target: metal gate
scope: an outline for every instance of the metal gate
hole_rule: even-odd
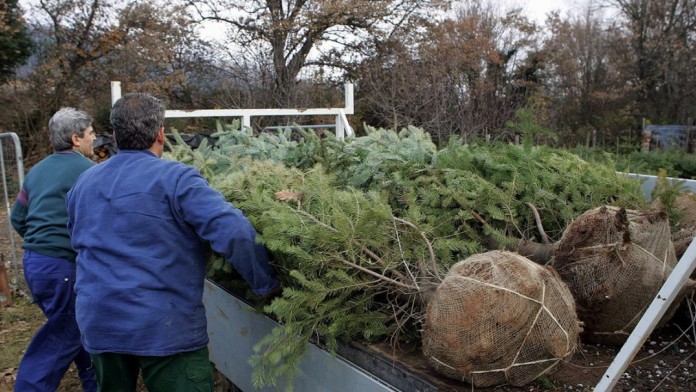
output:
[[[24,181],[24,170],[22,153],[19,138],[16,133],[0,133],[0,177],[2,186],[3,210],[0,214],[4,216],[4,219],[0,219],[3,223],[0,228],[0,261],[7,270],[11,271],[9,275],[10,287],[15,290],[18,289],[19,279],[19,248],[21,244],[19,237],[11,225],[10,220],[11,207]],[[9,263],[11,267],[7,268]]]

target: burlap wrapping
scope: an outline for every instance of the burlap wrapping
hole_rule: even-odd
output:
[[[604,206],[586,212],[573,222],[565,231],[560,241],[552,264],[570,288],[577,302],[578,314],[584,325],[583,337],[591,342],[613,345],[623,344],[677,263],[671,239],[668,221],[664,213],[645,213]],[[681,299],[677,299],[662,319],[661,324],[670,319]],[[691,288],[689,283],[681,295]]]
[[[569,290],[553,270],[535,263],[515,253],[494,251],[472,256],[452,267],[435,293],[427,308],[422,350],[432,366],[443,375],[468,382],[478,387],[508,384],[519,386],[527,384],[554,368],[560,360],[572,354],[575,349],[580,329],[572,296]]]
[[[690,193],[689,193],[678,196],[675,202],[674,208],[678,210],[680,214],[679,222],[677,226],[677,230],[672,233],[672,240],[674,245],[676,257],[679,259],[685,252],[696,234],[696,195]],[[691,277],[694,278],[695,271]]]

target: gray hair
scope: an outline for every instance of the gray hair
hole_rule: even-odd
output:
[[[56,151],[61,151],[71,149],[73,145],[71,136],[76,135],[81,138],[85,130],[91,126],[93,119],[88,113],[69,107],[61,109],[53,115],[49,121],[48,125],[50,140]]]
[[[150,148],[155,141],[158,132],[164,123],[165,106],[160,100],[146,93],[131,93],[124,96],[115,102],[111,112],[110,119],[118,149],[127,150],[142,150]]]

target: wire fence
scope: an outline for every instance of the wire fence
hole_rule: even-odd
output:
[[[11,133],[0,133],[0,178],[2,186],[0,190],[3,200],[3,208],[0,212],[0,268],[9,271],[9,285],[14,290],[18,290],[19,280],[19,264],[21,240],[11,225],[10,220],[11,209],[14,201],[24,181],[24,170],[21,146],[17,134]]]

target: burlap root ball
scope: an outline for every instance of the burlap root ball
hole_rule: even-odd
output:
[[[696,235],[696,196],[691,192],[678,196],[673,207],[679,211],[680,216],[676,229],[672,234],[672,239],[674,246],[677,259],[681,258]],[[696,271],[692,276],[694,279]]]
[[[623,344],[677,263],[670,235],[669,223],[664,213],[644,213],[607,206],[603,206],[586,212],[568,226],[559,242],[552,264],[570,288],[577,303],[579,317],[584,324],[583,338],[591,342],[613,345]],[[662,319],[661,323],[666,322],[674,313],[680,300],[678,298]],[[682,291],[681,299],[693,286],[689,282]]]
[[[493,251],[472,256],[454,265],[434,294],[426,310],[423,338],[423,352],[432,366],[441,374],[480,387],[508,384],[519,386],[527,384],[551,370],[563,359],[571,355],[576,348],[580,329],[571,292],[552,268],[539,265],[513,252]]]

